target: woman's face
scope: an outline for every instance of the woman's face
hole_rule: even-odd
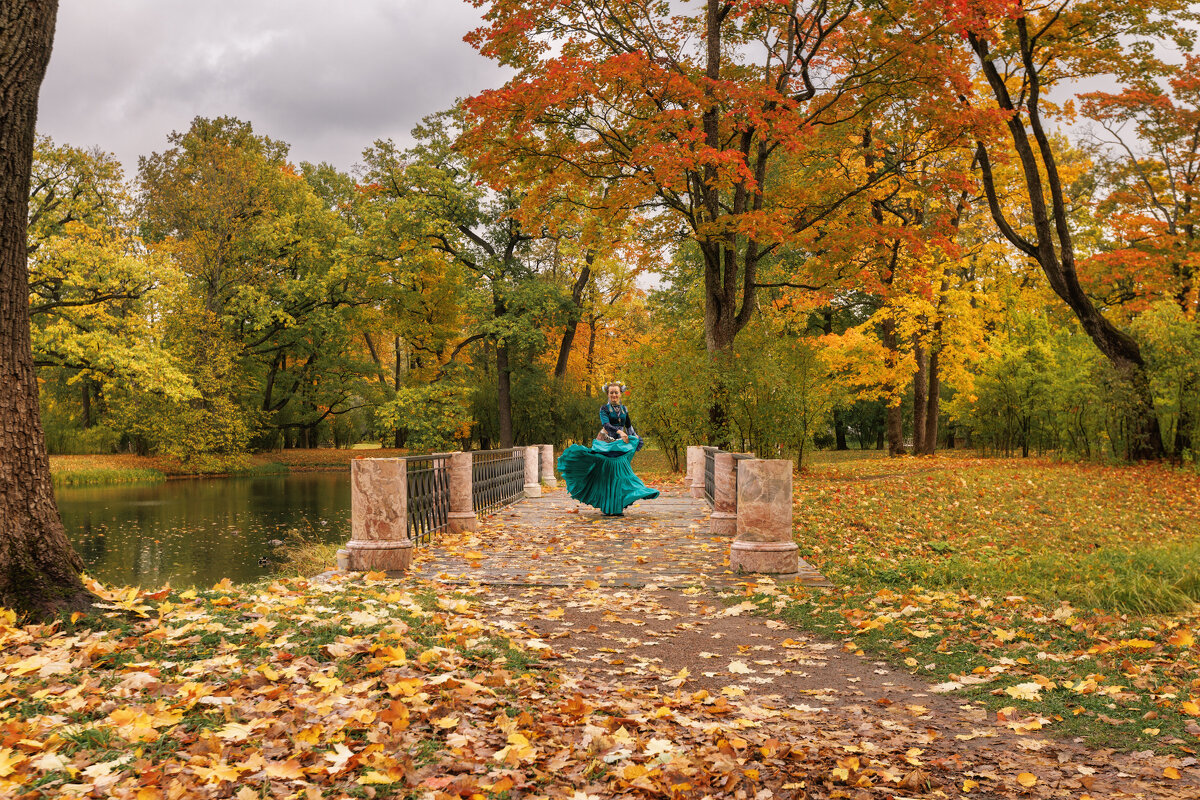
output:
[[[613,385],[608,388],[608,399],[611,404],[616,405],[620,404],[621,394],[621,390],[619,386]]]

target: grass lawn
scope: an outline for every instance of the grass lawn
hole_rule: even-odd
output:
[[[1200,591],[1200,475],[1161,466],[1113,467],[1057,463],[1045,460],[991,460],[954,455],[931,458],[819,460],[795,481],[795,535],[802,554],[839,588],[832,591],[799,591],[782,611],[790,623],[844,640],[848,648],[881,656],[967,698],[986,699],[1013,725],[1043,726],[1086,738],[1091,744],[1192,753],[1200,748],[1200,646],[1196,645]]]

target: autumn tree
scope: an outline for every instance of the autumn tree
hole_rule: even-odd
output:
[[[28,240],[32,344],[44,401],[49,395],[63,402],[71,393],[75,432],[91,429],[101,419],[105,389],[132,385],[143,391],[183,398],[192,388],[163,346],[151,322],[150,296],[172,282],[176,273],[168,261],[147,250],[134,234],[130,196],[119,162],[109,154],[58,144],[39,136],[35,149],[31,183]],[[47,438],[54,427],[63,435],[64,414],[46,416]]]
[[[1128,71],[1130,64],[1145,63],[1150,44],[1164,39],[1184,49],[1192,37],[1180,23],[1195,18],[1188,3],[1179,0],[1165,0],[1134,6],[1111,0],[1055,0],[1048,2],[945,4],[953,25],[962,34],[983,77],[982,98],[1002,115],[1001,134],[979,138],[975,151],[990,213],[1005,239],[1040,266],[1053,292],[1069,307],[1091,339],[1130,388],[1134,406],[1127,411],[1131,429],[1127,456],[1135,458],[1160,458],[1165,451],[1143,356],[1135,339],[1109,319],[1086,290],[1080,278],[1076,236],[1052,127],[1059,108],[1046,97],[1059,85],[1084,76]],[[1010,218],[1002,206],[993,164],[1010,149],[1020,167],[1020,177],[1029,216],[1027,226]]]
[[[185,426],[177,436],[159,436],[160,441],[187,441],[198,429],[210,429],[198,447],[215,446],[217,453],[234,453],[275,440],[275,435],[292,433],[301,444],[314,447],[316,426],[360,406],[355,380],[361,371],[349,351],[348,317],[355,305],[365,302],[365,272],[351,268],[349,224],[287,159],[288,144],[255,133],[250,124],[233,118],[195,119],[188,131],[170,134],[170,148],[139,160],[143,236],[177,265],[187,285],[163,323],[178,331],[191,330],[190,340],[170,336],[194,369],[201,395],[165,417]],[[182,455],[204,452],[189,444]],[[152,421],[157,426],[163,415],[156,412]]]
[[[536,208],[573,195],[590,210],[601,209],[612,215],[655,212],[647,217],[665,247],[690,238],[701,251],[706,350],[716,359],[724,358],[755,312],[763,262],[781,248],[811,244],[826,220],[897,169],[947,145],[940,125],[918,125],[928,135],[906,137],[905,146],[876,139],[873,146],[889,151],[876,170],[863,171],[861,149],[848,143],[847,132],[859,133],[869,117],[905,109],[909,116],[935,117],[954,94],[930,49],[931,27],[911,25],[901,4],[758,2],[709,0],[694,14],[658,0],[538,2],[475,0],[485,11],[485,25],[468,37],[482,53],[518,71],[503,89],[482,93],[467,103],[471,116],[464,140],[486,175],[499,186],[522,186],[526,205]],[[712,424],[719,431],[725,423],[721,399],[713,405]]]
[[[0,187],[3,191],[0,224],[0,415],[4,422],[0,436],[0,603],[21,612],[44,616],[60,610],[86,608],[92,599],[78,575],[84,566],[68,542],[56,507],[38,405],[38,391],[30,340],[27,253],[28,205],[39,91],[51,52],[57,9],[57,0],[42,0],[36,3],[6,4],[0,12],[0,159]]]
[[[1160,71],[1128,75],[1128,83],[1117,92],[1095,92],[1084,95],[1084,112],[1100,125],[1099,139],[1103,147],[1096,173],[1103,194],[1096,208],[1108,234],[1106,245],[1088,261],[1090,291],[1127,314],[1142,314],[1156,302],[1172,303],[1180,313],[1162,311],[1152,314],[1155,321],[1141,326],[1146,333],[1159,329],[1182,342],[1195,337],[1200,329],[1196,316],[1200,306],[1200,80],[1200,57],[1188,53],[1180,64],[1163,65]],[[1170,450],[1176,459],[1193,449],[1192,432],[1199,422],[1192,411],[1200,397],[1200,360],[1190,366],[1179,360],[1176,370],[1179,376],[1169,404],[1177,410]],[[1164,321],[1176,318],[1177,333]]]

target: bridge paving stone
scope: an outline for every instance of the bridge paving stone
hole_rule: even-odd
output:
[[[572,499],[564,489],[545,489],[541,498],[529,498],[481,520],[480,530],[461,534],[441,534],[430,547],[419,550],[411,570],[414,576],[444,583],[525,586],[572,586],[591,580],[608,587],[663,587],[732,585],[753,580],[754,576],[734,573],[728,566],[729,537],[713,536],[709,530],[709,510],[705,503],[688,495],[682,486],[667,486],[658,499],[637,502],[621,516],[609,517]],[[772,576],[776,581],[795,580],[808,584],[828,585],[819,573],[802,563],[802,572],[793,576]]]

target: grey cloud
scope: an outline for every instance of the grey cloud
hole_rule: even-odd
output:
[[[460,0],[347,0],[337,3],[314,0],[62,0],[54,51],[42,94],[38,129],[61,141],[113,151],[132,170],[138,156],[164,148],[169,131],[186,129],[194,116],[232,115],[252,122],[257,131],[291,143],[294,160],[328,161],[345,170],[353,166],[366,146],[379,137],[406,141],[410,129],[422,116],[448,107],[457,98],[503,82],[503,73],[461,41],[464,34],[478,23],[475,10]]]

